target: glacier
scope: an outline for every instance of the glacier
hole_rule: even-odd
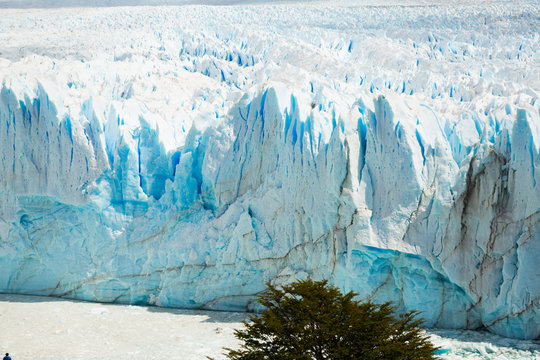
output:
[[[527,339],[540,338],[540,192],[536,182],[540,180],[540,77],[540,9],[536,1],[486,2],[481,4],[401,2],[378,5],[342,1],[337,3],[215,6],[175,6],[4,10],[0,26],[0,244],[0,292],[44,295],[94,301],[233,311],[258,310],[254,297],[265,289],[266,280],[278,284],[309,276],[329,280],[342,289],[376,301],[394,301],[399,311],[420,310],[429,327],[485,329],[504,336]]]

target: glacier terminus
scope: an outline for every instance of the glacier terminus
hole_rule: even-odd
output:
[[[488,330],[507,337],[535,339],[540,337],[540,10],[538,1],[485,1],[472,4],[460,1],[390,1],[386,3],[342,1],[334,2],[295,2],[221,6],[197,5],[35,9],[1,9],[0,32],[0,292],[42,295],[106,302],[234,311],[257,310],[255,299],[269,281],[277,285],[301,278],[328,279],[339,288],[379,302],[392,300],[400,311],[419,310],[429,326]]]

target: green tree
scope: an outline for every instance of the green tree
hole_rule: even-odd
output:
[[[239,350],[225,349],[227,358],[234,360],[260,360],[264,359],[283,360],[361,359],[365,360],[378,359],[413,360],[435,359],[434,352],[437,348],[430,343],[420,328],[423,321],[417,317],[418,313],[413,311],[396,316],[390,302],[380,305],[369,302],[360,302],[354,299],[358,295],[352,292],[345,294],[335,287],[328,285],[327,281],[313,281],[309,279],[278,288],[268,284],[268,289],[259,297],[259,301],[266,309],[262,314],[251,316],[248,322],[244,322],[244,328],[235,331],[236,337],[243,342]]]

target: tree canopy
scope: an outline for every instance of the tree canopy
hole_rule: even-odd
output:
[[[239,349],[226,349],[228,358],[234,360],[260,360],[264,359],[281,360],[363,359],[367,360],[376,359],[414,360],[435,359],[434,351],[438,348],[433,346],[420,328],[423,322],[415,311],[396,315],[392,303],[376,304],[369,301],[362,302],[355,300],[357,294],[350,292],[343,294],[338,288],[328,285],[327,281],[315,281],[307,279],[278,288],[269,284],[267,290],[259,296],[258,300],[266,309],[262,314],[251,316],[242,329],[236,330],[234,335],[243,342]]]

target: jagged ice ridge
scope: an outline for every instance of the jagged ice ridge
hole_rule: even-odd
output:
[[[265,288],[265,281],[281,283],[308,276],[327,279],[338,286],[377,301],[394,300],[399,310],[419,309],[429,325],[452,328],[485,328],[504,336],[533,339],[540,337],[540,190],[539,42],[540,9],[534,1],[508,3],[488,2],[475,6],[439,3],[435,6],[391,6],[297,5],[209,7],[201,6],[18,10],[5,10],[0,25],[0,173],[0,291],[171,307],[235,310],[255,310],[254,296]]]

